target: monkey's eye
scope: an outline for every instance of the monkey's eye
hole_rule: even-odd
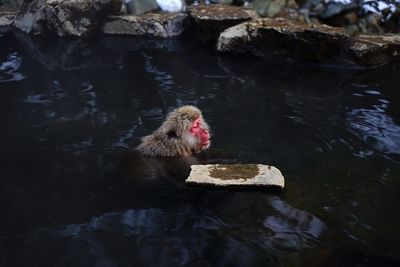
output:
[[[169,131],[167,134],[168,137],[171,138],[177,138],[178,137],[175,131]]]

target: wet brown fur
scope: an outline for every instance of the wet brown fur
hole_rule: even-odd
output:
[[[136,148],[141,154],[149,156],[160,156],[164,157],[185,156],[189,156],[195,153],[197,153],[204,149],[200,146],[200,141],[192,142],[189,139],[189,131],[192,124],[197,118],[200,118],[202,127],[209,132],[209,127],[204,120],[201,112],[197,107],[191,106],[184,106],[177,108],[170,113],[160,127],[151,134],[142,138],[142,143]]]

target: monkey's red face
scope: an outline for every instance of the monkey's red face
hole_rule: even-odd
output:
[[[209,147],[210,145],[210,135],[207,129],[202,124],[200,117],[193,122],[191,127],[189,131],[191,135],[193,135],[200,143],[202,149],[205,149]]]

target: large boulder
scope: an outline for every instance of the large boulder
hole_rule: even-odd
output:
[[[203,41],[213,41],[217,40],[220,33],[226,29],[233,26],[244,22],[253,19],[259,18],[258,14],[253,10],[245,9],[241,7],[232,6],[226,5],[221,5],[218,4],[214,5],[208,5],[188,6],[188,13],[194,22],[195,30],[195,36]]]
[[[217,50],[221,52],[227,52],[240,53],[249,52],[258,56],[285,56],[308,59],[318,61],[323,61],[338,54],[343,46],[349,41],[349,37],[343,29],[330,27],[325,25],[309,24],[295,22],[281,18],[275,19],[264,18],[244,23],[230,28],[221,33],[217,45]]]
[[[106,15],[112,13],[115,6],[115,2],[120,0],[33,0],[31,1],[25,1],[19,10],[14,25],[24,32],[31,34],[40,34],[46,32],[53,32],[60,36],[81,36],[86,35],[98,29],[103,20]]]
[[[354,38],[350,36],[341,28],[336,28],[324,25],[310,24],[295,22],[284,19],[270,19],[266,18],[243,23],[230,28],[221,33],[217,45],[217,50],[221,52],[240,53],[251,53],[257,56],[270,57],[281,57],[308,60],[316,62],[328,62],[362,65],[373,65],[382,64],[398,59],[400,52],[400,35],[364,35]]]
[[[125,35],[142,36],[140,35],[165,38],[180,36],[186,28],[187,24],[187,15],[182,13],[147,13],[140,16],[125,15],[123,16],[114,16],[110,17],[103,27],[103,32],[107,34]]]
[[[379,65],[398,60],[400,59],[400,35],[390,34],[368,34],[370,35],[365,34],[357,36],[348,48],[349,55],[350,54],[351,61],[357,64],[368,65]]]

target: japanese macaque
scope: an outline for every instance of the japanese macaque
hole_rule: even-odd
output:
[[[206,149],[208,149],[211,143],[210,138],[210,132],[208,124],[204,120],[201,111],[197,108],[193,106],[182,106],[172,111],[158,129],[151,134],[142,138],[142,143],[136,148],[141,154],[149,156],[174,157],[177,156],[189,156],[195,153],[198,153]]]

